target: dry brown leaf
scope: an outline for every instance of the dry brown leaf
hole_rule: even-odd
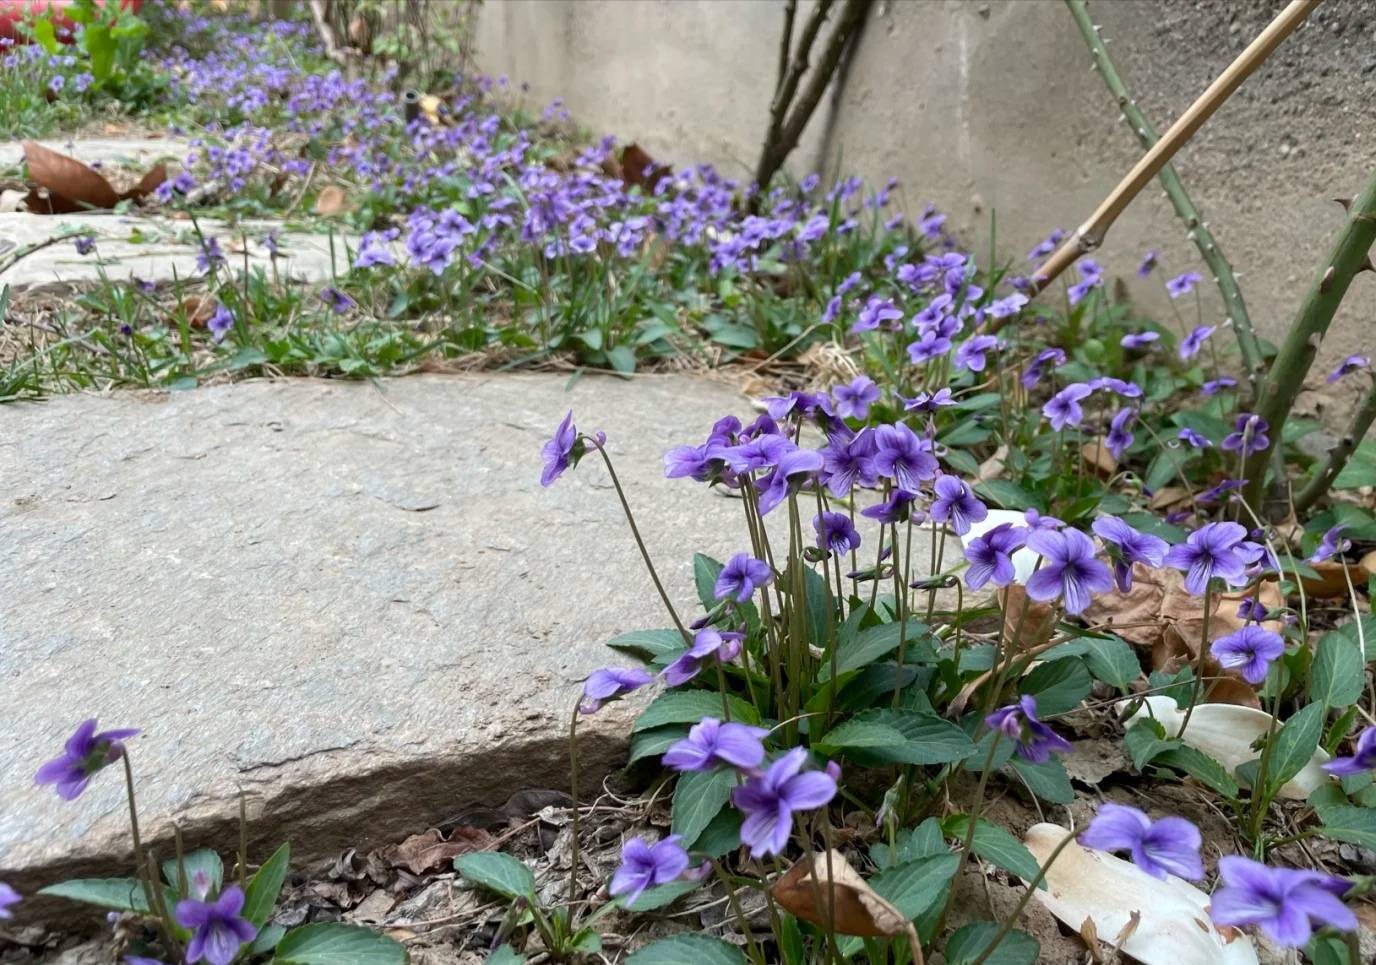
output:
[[[135,200],[141,200],[153,192],[166,180],[167,172],[165,165],[159,163],[149,170],[134,187],[123,193],[123,197]]]
[[[188,326],[195,328],[204,328],[216,311],[218,304],[217,300],[211,296],[191,294],[186,296],[181,303],[180,311],[174,310],[172,314],[172,320],[174,324],[179,323],[183,312]]]
[[[1086,915],[1078,930],[1078,935],[1085,944],[1093,961],[1097,965],[1101,965],[1106,960],[1101,948],[1093,918]]]
[[[447,839],[439,830],[434,829],[409,837],[403,842],[380,849],[380,857],[392,867],[403,867],[415,874],[419,875],[445,864],[461,854],[489,850],[496,844],[495,838],[487,832],[474,827],[458,826]]]
[[[863,937],[889,937],[911,933],[911,925],[898,909],[880,896],[849,864],[839,851],[833,850],[825,854],[812,854],[795,863],[770,889],[776,901],[796,917],[824,929],[833,921],[835,933]]]
[[[30,209],[37,213],[74,213],[90,209],[112,209],[118,203],[119,197],[106,178],[85,164],[71,157],[50,150],[32,141],[24,141],[23,150],[31,181],[48,192],[47,198],[39,198],[36,193],[31,193],[29,199]]]
[[[1331,561],[1309,564],[1317,573],[1316,577],[1301,576],[1300,581],[1305,593],[1310,597],[1324,599],[1340,598],[1348,596],[1348,579],[1342,563]]]
[[[1104,478],[1111,478],[1117,469],[1117,461],[1101,440],[1084,443],[1081,447],[1080,452],[1081,458],[1087,468]]]
[[[1024,587],[1018,584],[1011,584],[998,590],[996,595],[1004,616],[1003,639],[1013,642],[1010,651],[1017,653],[1045,643],[1050,640],[1056,624],[1056,610],[1047,604],[1028,600]]]
[[[1362,557],[1358,564],[1358,568],[1365,577],[1376,576],[1376,549]]]
[[[1152,648],[1152,669],[1172,673],[1185,664],[1196,665],[1204,630],[1202,598],[1193,596],[1184,587],[1183,574],[1171,569],[1153,570],[1137,563],[1133,568],[1133,588],[1126,594],[1115,592],[1094,597],[1084,616],[1094,625],[1105,627],[1133,644]],[[1225,671],[1206,654],[1205,673],[1210,677],[1223,677],[1212,684],[1204,699],[1208,701],[1260,707],[1255,690],[1235,671]],[[1245,622],[1236,615],[1240,603],[1254,593],[1251,589],[1214,595],[1209,627],[1210,642],[1240,629]],[[1284,602],[1276,584],[1260,583],[1254,591],[1262,604],[1269,609],[1279,608]],[[1262,626],[1278,632],[1281,628],[1278,622],[1266,622]]]
[[[655,162],[650,155],[636,144],[632,143],[624,148],[620,159],[621,175],[624,183],[629,186],[641,186],[647,194],[651,194],[660,180],[672,173],[672,168]]]
[[[343,188],[336,185],[329,185],[322,189],[316,199],[314,209],[319,214],[325,216],[332,216],[346,213],[353,210],[353,206],[349,200]]]
[[[1166,486],[1157,490],[1153,495],[1148,505],[1154,511],[1162,513],[1185,506],[1193,502],[1193,498],[1190,492],[1183,487],[1175,486]]]

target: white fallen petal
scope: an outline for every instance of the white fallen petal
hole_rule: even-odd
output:
[[[1269,731],[1272,717],[1262,710],[1235,705],[1206,703],[1196,706],[1182,740],[1218,761],[1231,773],[1240,765],[1259,756],[1252,746]],[[1168,695],[1154,695],[1143,698],[1143,705],[1124,722],[1127,727],[1141,719],[1153,718],[1161,723],[1168,738],[1178,735],[1186,714]],[[1330,759],[1330,754],[1317,747],[1309,763],[1277,792],[1281,798],[1304,800],[1316,789],[1332,779],[1320,766]]]
[[[961,537],[962,545],[967,547],[971,540],[981,536],[998,525],[1010,523],[1015,527],[1026,526],[1026,519],[1024,513],[1015,511],[996,509],[989,509],[986,518],[981,521],[971,523],[970,529]],[[1024,547],[1015,551],[1010,557],[1015,567],[1014,583],[1024,586],[1035,570],[1038,554]]]
[[[1163,881],[1153,878],[1128,861],[1072,843],[1063,850],[1046,872],[1046,889],[1038,889],[1033,895],[1057,918],[1079,934],[1089,930],[1084,922],[1092,922],[1092,931],[1101,940],[1111,942],[1129,926],[1135,913],[1141,918],[1121,946],[1123,952],[1146,965],[1257,965],[1258,958],[1250,938],[1236,929],[1218,929],[1208,916],[1209,895],[1173,875]],[[1023,842],[1042,864],[1070,832],[1056,824],[1042,823],[1029,828]]]

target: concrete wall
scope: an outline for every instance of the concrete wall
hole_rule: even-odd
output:
[[[909,211],[931,201],[950,214],[950,226],[977,251],[986,251],[991,212],[997,211],[997,241],[1004,255],[1018,259],[1053,227],[1071,228],[1088,214],[1140,155],[1062,3],[1048,0],[878,0],[839,96],[823,102],[790,166],[800,172],[837,166],[876,182],[897,176]],[[783,0],[486,0],[477,27],[478,61],[485,71],[529,82],[532,100],[561,96],[578,124],[644,146],[653,156],[681,164],[707,160],[747,180],[758,152],[774,78]],[[1353,195],[1376,164],[1376,0],[1328,0],[1177,156],[1177,168],[1237,271],[1254,319],[1263,336],[1278,340],[1342,219],[1333,197]],[[1282,7],[1282,0],[1099,0],[1091,8],[1125,81],[1157,129],[1164,129]],[[1143,193],[1114,228],[1099,260],[1128,280],[1133,297],[1156,316],[1171,317],[1159,280],[1141,283],[1131,273],[1146,248],[1160,248],[1168,274],[1204,267],[1163,195],[1154,186]],[[1320,355],[1327,367],[1349,352],[1376,350],[1376,275],[1365,274],[1356,281]],[[1315,397],[1318,405],[1344,407],[1357,389],[1355,384]],[[1215,290],[1205,294],[1206,321],[1224,317]]]

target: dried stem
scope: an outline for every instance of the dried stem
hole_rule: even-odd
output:
[[[1254,396],[1264,375],[1264,360],[1240,289],[1231,265],[1219,247],[1171,163],[1167,162],[1160,169],[1157,176],[1165,193],[1211,271],[1230,317]],[[1115,97],[1125,119],[1143,147],[1150,151],[1158,141],[1158,135],[1130,95],[1109,56],[1106,47],[1090,17],[1085,0],[1066,0],[1067,6],[1094,58],[1094,64],[1109,90]]]
[[[1321,466],[1294,498],[1294,511],[1298,517],[1312,507],[1331,487],[1334,481],[1348,461],[1352,453],[1376,419],[1376,381],[1373,381],[1355,414],[1347,430],[1338,442],[1329,449]]]
[[[1349,206],[1347,221],[1312,282],[1279,350],[1258,396],[1257,414],[1271,426],[1270,438],[1278,445],[1283,428],[1329,326],[1355,274],[1366,266],[1369,252],[1376,241],[1376,171],[1373,171],[1361,193]],[[1247,481],[1243,494],[1245,500],[1260,516],[1264,489],[1265,466],[1270,454],[1270,447],[1248,454],[1242,475]],[[1328,483],[1320,481],[1316,492],[1310,494],[1310,504],[1326,491]]]
[[[797,6],[797,0],[787,0],[784,13],[784,27],[782,32],[775,88],[775,97],[777,98],[787,75]],[[771,109],[771,119],[774,114]]]
[[[1030,292],[1035,294],[1043,290],[1081,256],[1097,249],[1119,215],[1171,158],[1227,99],[1307,17],[1318,6],[1319,0],[1293,0],[1225,70],[1146,153],[1085,222],[1033,273]]]

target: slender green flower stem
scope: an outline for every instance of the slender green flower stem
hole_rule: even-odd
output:
[[[1372,384],[1363,398],[1346,431],[1336,444],[1329,449],[1322,464],[1316,469],[1315,473],[1294,497],[1293,508],[1296,515],[1301,516],[1311,508],[1329,489],[1348,461],[1353,452],[1376,420],[1376,379]]]
[[[1203,696],[1204,665],[1210,642],[1209,635],[1213,605],[1212,594],[1212,580],[1206,583],[1203,599],[1204,610],[1202,634],[1192,690],[1191,701],[1176,737],[1182,739],[1195,708]]]
[[[638,548],[654,585],[666,609],[685,642],[691,642],[692,636],[686,628],[669,598],[658,575],[638,528],[611,460],[604,447],[588,437],[583,437],[592,443],[602,457]]]
[[[135,871],[143,890],[146,904],[152,913],[159,915],[161,928],[166,935],[170,935],[172,923],[159,913],[155,895],[158,880],[156,876],[149,880],[144,871],[142,843],[137,812],[132,768],[126,748],[121,754],[125,778],[127,803],[129,811],[131,834],[135,857]]]
[[[579,773],[576,734],[579,712],[578,704],[576,701],[570,720],[569,733],[570,767],[571,821],[570,825],[571,837],[570,848],[571,862],[569,882],[569,901],[571,905],[576,899],[576,883],[578,867],[580,859],[579,846],[580,826],[579,803]]]
[[[1222,252],[1171,163],[1166,162],[1156,176],[1177,215],[1184,223],[1192,240],[1212,273],[1230,319],[1254,394],[1264,373],[1264,362],[1248,311],[1231,265]],[[1124,117],[1143,148],[1149,150],[1157,143],[1158,135],[1129,93],[1090,17],[1085,0],[1066,0],[1070,13],[1093,57],[1095,66],[1108,89],[1113,94]]]
[[[1258,396],[1256,411],[1270,426],[1273,445],[1280,445],[1283,428],[1330,324],[1355,274],[1370,263],[1368,254],[1376,240],[1376,170],[1373,170],[1366,185],[1349,206],[1347,221],[1315,276],[1278,352]],[[1265,466],[1270,454],[1269,447],[1248,455],[1244,475],[1247,483],[1242,496],[1260,515],[1265,487]],[[1315,501],[1326,487],[1309,497]]]
[[[972,961],[969,965],[982,965],[986,962],[1012,929],[1033,895],[1045,879],[1047,871],[1063,851],[1074,841],[1075,834],[1068,832],[1065,837],[1048,856],[1047,860],[1040,867],[1037,875],[1029,885],[1015,909],[1006,918],[990,943],[979,956]]]
[[[940,935],[955,896],[959,874],[972,852],[975,833],[990,773],[993,769],[993,761],[1002,735],[1000,731],[992,731],[990,747],[981,770],[973,805],[968,816],[968,825],[959,853],[956,876],[951,882],[950,888],[933,932],[933,938]]]
[[[736,890],[718,861],[712,860],[711,865],[726,894],[729,906],[744,936],[751,961],[759,965],[767,965],[766,960],[754,937],[748,919],[745,915]]]

